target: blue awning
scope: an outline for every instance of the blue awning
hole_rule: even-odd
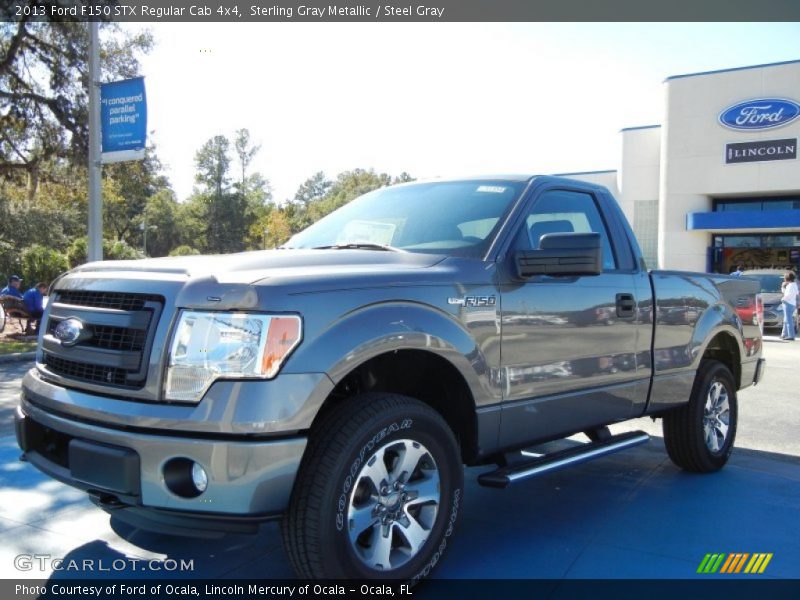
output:
[[[769,210],[765,211],[738,211],[700,212],[686,213],[686,230],[743,230],[766,229],[781,229],[800,228],[800,210]]]

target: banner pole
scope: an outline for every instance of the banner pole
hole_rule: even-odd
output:
[[[101,186],[101,157],[100,152],[101,140],[99,88],[100,82],[98,22],[92,20],[89,24],[89,141],[88,164],[89,186],[88,221],[88,242],[87,253],[89,262],[103,259],[102,239],[103,235]]]

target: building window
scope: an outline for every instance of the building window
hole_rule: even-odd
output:
[[[714,201],[714,212],[743,211],[759,211],[782,210],[800,210],[800,198],[794,197],[766,197],[764,198],[756,198],[718,199]]]
[[[642,200],[634,202],[634,218],[633,227],[635,235],[638,240],[645,260],[649,268],[657,268],[658,262],[658,200]]]

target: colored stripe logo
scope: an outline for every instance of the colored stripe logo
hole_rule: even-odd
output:
[[[719,553],[710,553],[705,555],[696,572],[702,574],[736,574],[740,573],[749,574],[763,574],[767,566],[773,557],[773,553],[733,553],[729,554]]]

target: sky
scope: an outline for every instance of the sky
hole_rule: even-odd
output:
[[[251,167],[271,181],[276,202],[291,198],[299,185],[318,170],[333,178],[338,172],[361,167],[395,175],[405,171],[418,178],[505,173],[555,173],[616,169],[620,159],[620,128],[661,123],[664,106],[664,78],[673,75],[800,59],[800,23],[679,24],[435,23],[267,23],[223,24],[164,23],[147,25],[155,37],[155,49],[141,60],[147,88],[148,130],[180,201],[191,195],[194,183],[194,155],[204,142],[218,133],[232,138],[236,129],[247,128],[261,148]]]

